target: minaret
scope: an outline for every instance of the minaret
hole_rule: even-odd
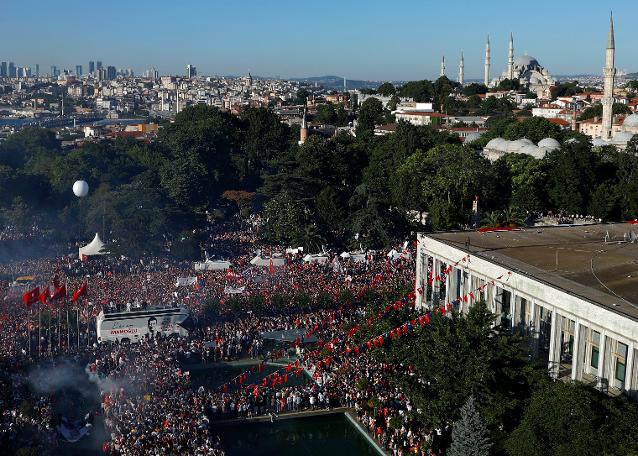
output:
[[[445,57],[443,56],[442,58],[440,70],[440,77],[446,76],[445,75]]]
[[[610,24],[606,54],[605,66],[603,70],[604,76],[604,93],[602,101],[603,108],[602,121],[602,130],[601,135],[603,139],[611,139],[612,133],[613,111],[613,98],[614,82],[616,71],[614,66],[615,56],[615,44],[614,33],[613,16],[610,15]]]
[[[509,80],[513,80],[514,55],[513,35],[511,32],[510,34],[509,46],[508,53],[508,64],[507,77]]]
[[[464,84],[464,57],[462,52],[459,66],[459,78],[458,82],[462,85]]]
[[[489,82],[490,70],[490,43],[489,36],[488,34],[485,50],[484,76],[484,86],[488,86]]]
[[[300,145],[304,144],[307,138],[308,134],[307,127],[307,123],[306,119],[307,109],[306,105],[304,105],[304,108],[302,120],[300,131],[300,138],[298,144]]]

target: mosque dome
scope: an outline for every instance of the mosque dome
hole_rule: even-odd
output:
[[[472,132],[467,135],[464,142],[465,144],[469,144],[474,141],[478,140],[482,135],[484,133],[480,132]]]
[[[520,153],[520,151],[523,147],[528,146],[535,146],[533,142],[526,138],[522,138],[517,140],[511,141],[507,144],[506,150],[507,152],[516,153]]]
[[[541,147],[551,150],[557,149],[561,147],[559,142],[556,139],[547,137],[538,142],[538,146]]]
[[[618,133],[613,137],[612,142],[618,144],[625,144],[631,140],[634,135],[635,134],[630,132],[624,131]]]
[[[502,151],[505,151],[507,146],[508,141],[502,138],[498,137],[489,141],[485,147],[486,149],[490,149]]]
[[[521,68],[536,67],[540,67],[540,65],[537,60],[537,59],[531,56],[527,55],[523,55],[518,57],[514,60],[514,66],[517,67]]]
[[[624,119],[623,126],[626,127],[638,127],[638,114],[635,113],[628,116]]]

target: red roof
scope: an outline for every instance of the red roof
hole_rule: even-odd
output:
[[[551,123],[562,126],[568,126],[569,124],[569,122],[563,119],[557,118],[548,118],[550,119],[546,119]]]

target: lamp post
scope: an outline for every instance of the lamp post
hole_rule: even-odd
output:
[[[72,189],[75,196],[79,199],[78,206],[78,239],[81,240],[81,200],[88,195],[89,190],[89,186],[87,182],[83,180],[77,180],[73,185]],[[70,349],[70,339],[69,316],[68,304],[66,307],[67,321],[67,349]],[[76,315],[76,328],[78,339],[78,350],[79,348],[79,336],[80,332],[79,317],[79,306]],[[87,325],[87,339],[89,334],[88,323]],[[81,260],[83,258],[78,258]],[[65,303],[66,305],[66,298]]]

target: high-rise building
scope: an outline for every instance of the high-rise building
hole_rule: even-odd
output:
[[[58,70],[56,66],[51,66],[51,77],[57,77],[59,73],[58,74]]]
[[[446,75],[445,58],[443,55],[440,67],[440,77],[442,77]]]
[[[102,63],[101,61],[97,61],[96,64],[96,70],[98,71],[102,69],[103,67]]]
[[[95,62],[93,61],[89,61],[89,74],[94,74],[95,72]]]
[[[7,63],[6,61],[2,61],[0,64],[0,77],[7,77],[8,74],[7,69]]]
[[[113,66],[108,66],[107,69],[107,73],[106,77],[108,80],[112,80],[116,79],[117,73],[117,71],[115,67]]]
[[[458,81],[462,86],[464,83],[464,57],[462,52],[459,66],[459,76]]]
[[[190,64],[189,63],[186,67],[186,75],[188,78],[192,78],[196,76],[197,74],[196,67]]]
[[[76,65],[75,69],[75,73],[77,77],[81,77],[83,75],[82,66],[83,65]]]
[[[14,62],[9,62],[8,71],[8,77],[13,78],[17,77],[16,76],[16,68]]]
[[[35,67],[35,76],[38,77],[39,77],[40,72],[39,69],[39,64],[36,64]]]

